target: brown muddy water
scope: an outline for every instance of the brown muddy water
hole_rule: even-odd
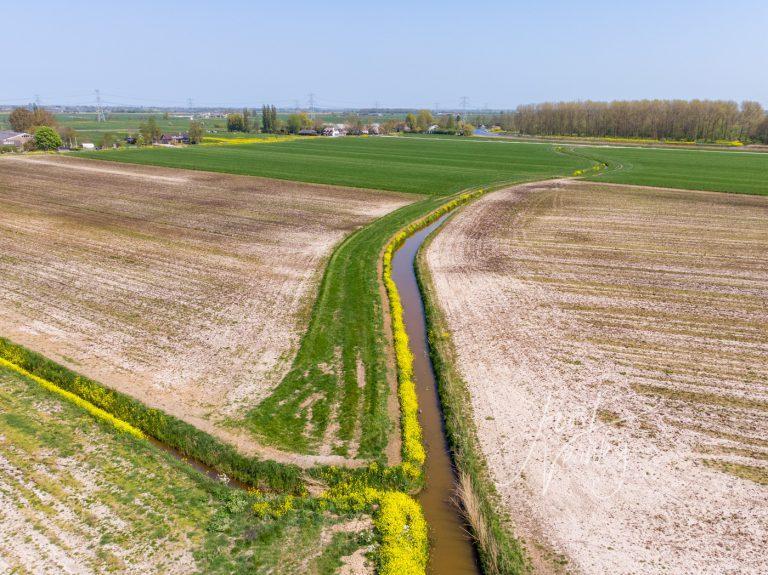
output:
[[[481,572],[475,548],[468,534],[468,529],[459,509],[454,502],[456,482],[456,475],[445,433],[444,423],[433,366],[430,358],[423,302],[416,278],[414,266],[415,257],[424,240],[446,219],[447,215],[412,235],[394,255],[392,263],[392,277],[397,286],[404,310],[404,319],[414,360],[414,374],[420,409],[419,419],[422,426],[427,453],[426,466],[426,485],[418,497],[429,525],[431,546],[428,573],[435,575],[471,574],[476,575]]]

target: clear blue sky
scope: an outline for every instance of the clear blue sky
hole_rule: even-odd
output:
[[[196,105],[293,105],[294,99],[306,107],[309,92],[314,92],[317,104],[324,107],[366,107],[378,102],[381,107],[458,107],[460,96],[468,96],[470,107],[506,108],[544,100],[667,98],[755,99],[768,106],[768,2],[764,0],[671,0],[665,1],[527,2],[513,1],[356,2],[339,0],[274,2],[169,0],[112,2],[45,1],[2,3],[3,55],[0,59],[0,105],[30,100],[38,93],[43,103],[91,103],[93,88],[100,88],[106,101],[120,104],[183,105],[192,97]]]

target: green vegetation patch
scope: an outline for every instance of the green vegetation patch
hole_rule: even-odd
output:
[[[348,137],[344,138],[308,138],[267,146],[260,144],[190,147],[181,149],[147,148],[85,152],[78,154],[89,158],[248,175],[291,180],[435,195],[445,195],[473,187],[523,178],[528,179],[548,178],[556,174],[569,174],[584,164],[555,151],[553,147],[453,139],[378,137]]]
[[[768,195],[768,153],[733,151],[688,150],[640,148],[584,147],[575,149],[579,153],[585,153],[595,158],[609,163],[613,169],[588,178],[595,181],[651,186],[764,195]]]

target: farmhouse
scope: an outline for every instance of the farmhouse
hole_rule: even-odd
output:
[[[303,129],[299,130],[298,135],[305,136],[317,136],[318,134],[316,130],[312,129]]]
[[[189,135],[185,132],[186,133],[170,134],[162,134],[158,143],[168,145],[189,144]]]
[[[338,128],[337,128],[333,126],[328,126],[323,129],[322,134],[323,136],[334,137],[338,137],[342,135]]]
[[[27,142],[33,139],[32,135],[24,132],[6,131],[0,131],[0,146],[14,146],[20,149]]]

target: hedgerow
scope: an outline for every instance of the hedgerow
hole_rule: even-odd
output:
[[[161,411],[144,405],[139,401],[78,374],[0,336],[0,358],[31,375],[39,383],[43,381],[54,387],[71,395],[59,394],[75,402],[74,396],[84,400],[85,404],[79,404],[95,414],[86,404],[91,405],[147,435],[175,448],[183,454],[208,465],[227,475],[247,484],[290,493],[303,493],[305,489],[300,469],[296,466],[261,460],[241,455],[236,449],[191,425]]]

